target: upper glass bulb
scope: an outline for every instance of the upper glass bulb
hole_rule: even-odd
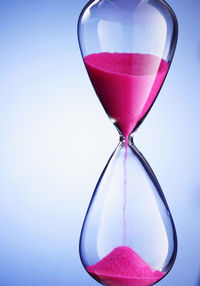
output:
[[[106,112],[121,134],[127,137],[140,125],[156,98],[167,74],[172,60],[176,45],[177,39],[177,21],[175,15],[172,10],[165,1],[155,0],[96,0],[88,3],[81,13],[78,24],[78,34],[81,51],[90,78],[96,92]]]

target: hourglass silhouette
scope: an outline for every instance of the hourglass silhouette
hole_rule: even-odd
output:
[[[170,270],[174,263],[177,250],[177,239],[174,223],[168,206],[159,183],[149,164],[133,143],[135,132],[146,116],[153,104],[167,75],[175,50],[178,32],[178,26],[175,14],[165,1],[161,0],[93,0],[86,5],[80,15],[78,25],[78,35],[80,47],[84,62],[91,81],[98,97],[106,112],[118,131],[120,140],[101,175],[94,192],[83,225],[80,240],[80,256],[84,267],[91,276],[103,285],[114,286],[142,286],[153,285],[163,278]]]

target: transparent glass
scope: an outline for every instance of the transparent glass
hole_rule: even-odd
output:
[[[160,90],[169,70],[176,46],[178,31],[178,26],[175,14],[165,1],[157,0],[96,0],[88,3],[81,13],[78,23],[78,35],[80,47],[84,62],[95,91],[107,114],[119,132],[119,143],[109,160],[97,184],[88,209],[81,232],[80,243],[80,256],[84,267],[91,276],[103,285],[114,286],[142,286],[153,285],[163,278],[169,271],[174,263],[177,251],[177,240],[175,226],[167,203],[159,183],[149,164],[135,146],[134,141],[135,132],[150,110]]]
[[[148,95],[154,84],[161,59],[165,60],[168,65],[168,71],[172,60],[177,43],[178,27],[176,17],[173,11],[165,1],[159,0],[97,0],[95,1],[89,1],[82,11],[79,18],[78,25],[78,36],[81,53],[84,59],[90,78],[98,96],[106,112],[119,131],[123,133],[119,125],[118,119],[118,114],[117,110],[114,112],[108,107],[101,92],[95,83],[91,73],[85,60],[88,55],[102,53],[134,53],[147,54],[156,57],[148,61],[146,69],[152,69],[152,79],[145,85],[143,97]],[[127,111],[127,116],[126,120],[131,120],[135,122],[131,125],[132,129],[129,134],[136,129],[141,123],[150,109],[158,94],[162,84],[158,85],[154,96],[150,96],[144,109],[144,101],[139,107],[138,114],[132,114],[137,118],[130,118],[129,113],[131,113],[131,105]],[[113,87],[119,88],[115,83]],[[165,72],[164,77],[168,74]]]

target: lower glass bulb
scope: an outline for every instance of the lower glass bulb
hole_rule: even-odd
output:
[[[176,256],[177,248],[177,242],[176,233],[172,217],[166,201],[160,186],[152,170],[146,160],[134,145],[132,138],[126,143],[121,136],[121,141],[109,160],[97,184],[86,215],[81,233],[80,244],[80,254],[83,265],[89,274],[101,284],[111,286],[146,286],[155,284],[167,274],[173,265]]]

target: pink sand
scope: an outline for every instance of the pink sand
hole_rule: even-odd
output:
[[[123,204],[123,232],[124,230],[123,237],[123,245],[126,245],[126,212],[127,190],[127,163],[126,165],[128,150],[128,141],[126,136],[125,141],[125,151],[123,164],[124,172],[124,178],[123,195],[123,199],[124,197]]]
[[[116,248],[109,254],[100,261],[94,265],[87,267],[87,271],[96,279],[100,282],[105,285],[112,286],[146,286],[154,284],[165,276],[165,272],[156,271],[150,266],[135,252],[129,247],[121,246]]]
[[[125,137],[126,138],[134,129],[140,119],[142,119],[149,109],[158,93],[168,71],[168,63],[159,57],[148,54],[120,53],[99,53],[87,55],[84,59],[85,64],[91,80],[97,94],[105,110],[110,117],[114,119]]]

